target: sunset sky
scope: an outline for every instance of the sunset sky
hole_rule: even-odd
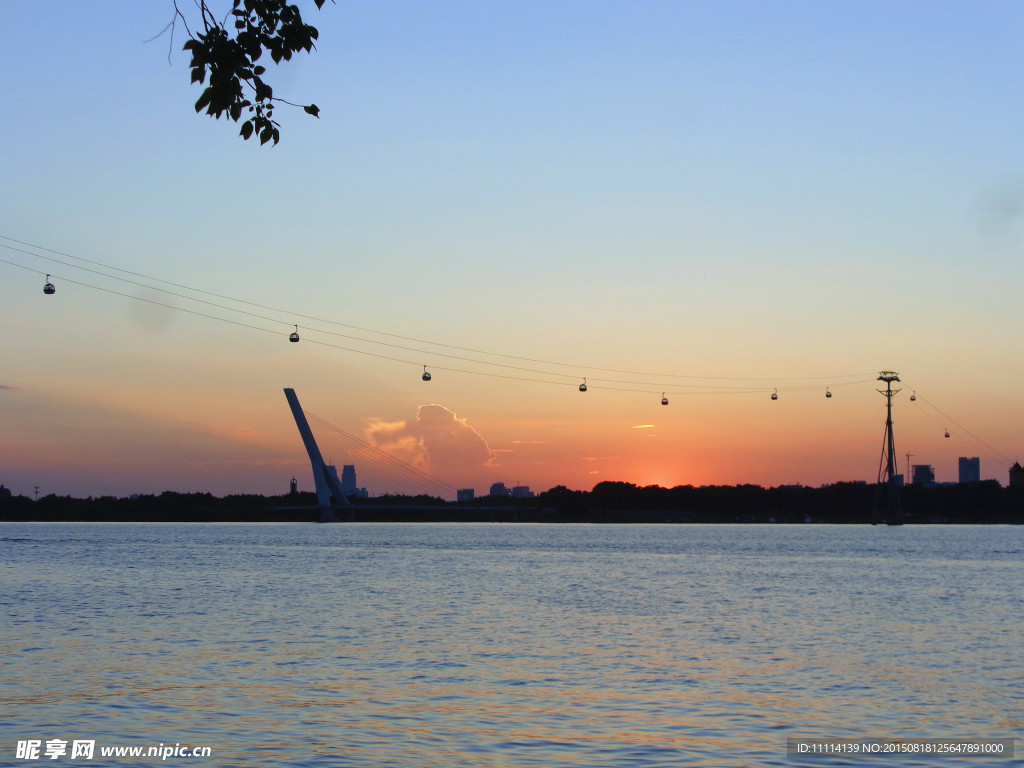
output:
[[[895,370],[904,381],[893,407],[898,464],[933,464],[940,482],[956,480],[958,456],[981,456],[982,477],[1006,482],[1009,463],[1024,459],[1024,359],[1021,354],[1024,224],[1024,4],[1007,2],[781,2],[661,1],[372,2],[298,3],[320,34],[317,50],[267,73],[277,96],[320,106],[320,120],[281,106],[281,143],[273,149],[239,139],[237,125],[196,115],[182,28],[152,40],[172,18],[172,2],[5,2],[0,187],[0,483],[18,493],[90,495],[186,491],[280,493],[293,475],[312,490],[310,467],[281,389],[290,386],[315,416],[480,495],[494,482],[589,489],[604,479],[659,485],[820,483],[876,479],[886,416],[877,372]],[[43,296],[47,272],[58,292]],[[286,341],[297,323],[302,342]]]

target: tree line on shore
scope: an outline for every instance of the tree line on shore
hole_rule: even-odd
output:
[[[818,488],[799,486],[764,487],[755,485],[717,486],[639,486],[624,482],[601,482],[588,492],[557,486],[530,499],[483,497],[470,502],[449,502],[437,497],[392,495],[353,500],[352,506],[339,511],[340,518],[361,521],[421,521],[717,523],[855,523],[886,522],[925,523],[1024,523],[1024,487],[1001,487],[995,480],[929,488],[913,485],[901,489],[901,509],[897,514],[877,510],[878,486],[862,483],[838,483]],[[216,497],[208,493],[166,493],[118,498],[108,496],[81,498],[51,495],[34,500],[24,496],[0,496],[0,521],[134,521],[177,522],[314,521],[319,519],[315,494],[304,492],[280,496],[239,494]]]

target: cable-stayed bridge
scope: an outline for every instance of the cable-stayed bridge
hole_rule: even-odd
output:
[[[336,509],[348,507],[350,502],[343,491],[336,466],[349,464],[355,466],[364,483],[378,492],[408,495],[429,495],[451,500],[457,495],[455,487],[436,477],[404,462],[320,418],[303,410],[293,389],[285,387],[284,391],[310,460],[322,521],[337,521]],[[330,462],[324,460],[324,451]]]

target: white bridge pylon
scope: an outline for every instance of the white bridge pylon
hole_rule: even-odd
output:
[[[322,456],[294,390],[285,387],[284,392],[311,463],[320,515],[320,522],[339,522],[338,518],[334,511],[335,507],[348,507],[351,503],[342,491],[335,467],[324,464]]]

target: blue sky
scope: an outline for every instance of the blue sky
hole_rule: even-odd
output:
[[[599,379],[595,367],[757,381],[766,392],[895,368],[942,413],[898,417],[897,446],[952,480],[957,455],[983,455],[983,474],[1005,480],[1004,460],[1018,458],[1024,367],[1014,353],[1018,342],[1024,166],[1021,45],[1024,11],[1017,2],[562,2],[346,2],[303,10],[320,30],[319,49],[274,71],[275,93],[298,103],[317,102],[321,119],[279,108],[282,143],[271,150],[237,138],[237,127],[195,115],[182,30],[147,43],[172,17],[171,3],[4,2],[8,39],[0,58],[5,78],[0,235],[205,290],[388,333],[571,365],[560,370]],[[822,433],[818,404],[769,415],[759,399],[688,398],[678,379],[653,377],[642,389],[677,389],[671,414],[646,415],[631,395],[600,391],[584,403],[535,384],[462,375],[436,377],[427,399],[412,367],[328,348],[281,349],[262,334],[65,283],[46,305],[38,289],[46,272],[84,280],[71,268],[2,248],[0,268],[5,365],[0,417],[39,431],[64,411],[75,413],[74,441],[107,445],[104,462],[80,467],[79,450],[48,467],[52,444],[6,440],[0,482],[80,491],[125,490],[140,434],[180,436],[181,445],[135,473],[135,485],[239,491],[269,481],[265,466],[300,469],[279,390],[292,385],[348,430],[359,434],[370,420],[407,421],[434,398],[473,425],[505,462],[500,469],[443,467],[477,485],[506,471],[537,487],[632,477],[650,449],[619,450],[622,429],[656,420],[663,456],[679,456],[671,482],[821,482],[873,475],[882,434],[874,383],[854,386],[833,431]],[[941,438],[947,413],[985,443]],[[602,476],[581,461],[626,453]],[[198,439],[210,453],[201,472],[188,457]],[[243,450],[228,437],[249,431],[266,436]],[[106,431],[96,427],[131,405],[131,419]],[[412,362],[441,367],[452,362],[422,354]],[[148,289],[118,283],[117,289],[143,299]],[[551,452],[528,456],[518,446],[539,444]]]

